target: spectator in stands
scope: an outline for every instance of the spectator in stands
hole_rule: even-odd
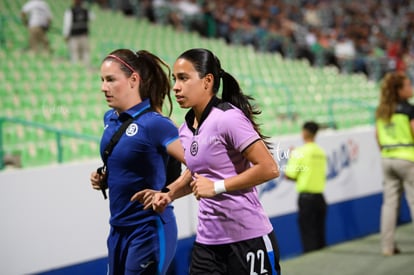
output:
[[[41,0],[30,0],[23,5],[21,12],[21,17],[24,24],[28,27],[29,33],[29,49],[33,52],[38,53],[46,51],[46,52],[51,53],[51,49],[47,35],[47,33],[51,25],[52,21],[52,14],[50,10],[49,6],[45,1]]]
[[[202,18],[198,21],[197,30],[202,36],[207,37],[213,38],[216,37],[217,33],[217,29],[216,22],[215,22],[213,14],[214,4],[213,2],[204,2],[201,8],[202,8],[202,14],[203,12]]]
[[[63,25],[63,35],[67,43],[69,50],[71,62],[76,63],[82,61],[86,65],[90,65],[90,58],[89,35],[89,23],[92,18],[93,20],[93,14],[86,8],[82,4],[83,0],[73,0],[73,4],[70,9],[65,10]]]
[[[229,13],[227,12],[225,3],[220,1],[216,2],[214,8],[212,8],[213,16],[217,30],[216,31],[218,38],[222,38],[228,43],[230,43],[230,36],[231,30],[230,25],[231,17]]]
[[[305,24],[312,27],[319,27],[322,25],[321,18],[316,2],[317,1],[306,1],[305,4],[305,6],[303,10],[303,19]]]
[[[367,74],[369,78],[378,80],[384,71],[389,71],[389,64],[403,68],[405,63],[409,65],[404,69],[414,75],[414,64],[400,61],[406,57],[398,57],[399,64],[390,63],[374,54],[386,50],[385,43],[381,42],[393,39],[404,42],[404,49],[411,49],[414,44],[412,37],[414,11],[414,4],[409,1],[381,1],[367,0],[362,2],[333,0],[329,1],[297,1],[293,2],[276,0],[268,1],[216,1],[204,1],[204,5],[208,2],[208,12],[201,8],[199,12],[209,15],[209,33],[214,34],[230,43],[243,44],[253,44],[256,49],[263,51],[276,51],[291,58],[307,58],[314,66],[331,65],[338,66],[343,71],[350,73],[354,72]],[[329,33],[330,47],[326,48],[326,43],[306,45],[305,39],[309,31],[316,33],[325,34]],[[172,8],[171,22],[178,28],[184,26],[183,17],[179,17]],[[193,29],[205,35],[207,27],[204,22],[199,28]],[[379,33],[383,36],[379,43],[371,44]],[[322,51],[315,52],[315,46],[322,46]],[[345,44],[342,38],[348,39]],[[262,26],[267,26],[267,31]],[[252,33],[254,37],[252,43]],[[335,46],[337,52],[335,56]]]
[[[191,30],[193,26],[192,25],[199,19],[197,18],[201,16],[201,7],[197,2],[196,0],[181,0],[177,2],[176,7],[181,16],[182,20],[189,28]]]
[[[156,17],[154,8],[152,0],[143,0],[145,1],[141,1],[142,14],[152,23],[156,23]]]
[[[143,209],[143,203],[130,200],[136,192],[149,188],[157,191],[146,192],[144,200],[150,199],[155,192],[159,192],[166,184],[167,163],[171,156],[184,163],[184,153],[178,135],[178,130],[171,120],[160,113],[166,96],[171,106],[169,74],[164,71],[164,67],[169,71],[168,65],[154,55],[144,50],[136,52],[126,49],[117,49],[104,58],[101,67],[101,88],[110,109],[104,116],[104,130],[101,142],[101,154],[106,165],[105,173],[92,172],[90,179],[93,188],[99,190],[105,189],[105,181],[109,189],[110,213],[110,222],[111,230],[107,242],[109,254],[108,259],[108,274],[165,274],[175,252],[177,240],[177,228],[174,214],[171,205],[167,206],[165,211],[159,214],[150,209]],[[121,125],[132,118],[132,123],[124,130],[117,144],[108,157],[108,145]]]
[[[381,152],[384,179],[383,202],[381,212],[381,246],[383,255],[390,256],[401,252],[400,251],[395,241],[395,231],[399,209],[400,200],[404,189],[406,195],[412,218],[414,222],[414,106],[409,103],[408,99],[412,97],[413,93],[410,79],[404,74],[392,72],[386,75],[382,81],[380,101],[379,105],[376,111],[376,136]]]
[[[200,33],[204,31],[202,8],[197,2],[196,0],[176,0],[171,2],[170,7],[170,16],[169,20],[174,27],[179,30],[196,31]]]
[[[343,34],[339,35],[338,39],[335,44],[334,49],[334,53],[335,57],[338,61],[339,62],[341,67],[344,72],[350,73],[353,71],[354,67],[354,60],[356,56],[356,51],[355,46],[353,40]]]
[[[259,201],[256,186],[279,175],[279,170],[257,125],[254,121],[254,115],[258,113],[249,101],[249,97],[243,94],[236,80],[221,68],[220,60],[211,52],[205,49],[190,49],[179,56],[173,67],[174,90],[178,104],[183,108],[191,108],[186,116],[186,121],[180,128],[180,138],[184,146],[186,163],[191,171],[185,178],[172,184],[168,193],[157,193],[152,205],[160,212],[164,204],[191,192],[199,200],[198,227],[196,241],[193,247],[190,274],[244,274],[263,273],[265,269],[270,274],[280,274],[278,246],[273,228]],[[221,99],[217,97],[222,80],[223,88]]]
[[[302,130],[302,136],[305,143],[304,145],[292,151],[286,167],[285,175],[288,179],[296,181],[296,189],[299,193],[298,206],[299,210],[298,217],[299,226],[304,252],[309,252],[323,248],[326,242],[325,235],[326,203],[323,194],[325,188],[326,180],[327,159],[324,150],[314,142],[319,128],[318,124],[312,121],[304,123]]]
[[[121,10],[124,15],[127,16],[132,16],[135,14],[135,10],[134,1],[126,0],[113,0],[111,1],[110,1],[112,5],[117,6],[119,10]]]

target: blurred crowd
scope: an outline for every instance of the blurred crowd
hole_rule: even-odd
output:
[[[222,38],[232,44],[250,45],[258,51],[277,52],[288,58],[306,58],[314,66],[334,65],[345,73],[358,72],[366,74],[369,79],[378,80],[388,71],[403,71],[414,77],[414,1],[406,0],[366,0],[362,1],[324,0],[206,0],[145,0],[137,2],[136,8],[138,16],[144,16],[154,23],[169,24],[180,30],[195,31],[206,37]]]

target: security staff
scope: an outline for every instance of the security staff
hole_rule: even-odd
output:
[[[325,224],[326,212],[327,206],[323,194],[325,188],[327,163],[326,155],[323,149],[315,143],[315,139],[319,126],[314,122],[311,121],[304,124],[302,130],[302,136],[305,143],[304,145],[294,150],[289,157],[285,172],[286,178],[296,181],[296,189],[299,194],[298,204],[299,210],[299,216],[298,220],[304,252],[308,252],[325,247]]]
[[[410,79],[406,75],[398,73],[388,73],[384,78],[382,83],[380,103],[376,111],[376,136],[381,152],[384,181],[383,200],[381,212],[381,245],[383,256],[391,256],[400,252],[395,242],[395,233],[400,199],[404,188],[411,212],[412,220],[414,220],[414,106],[407,101],[413,94],[411,83]]]

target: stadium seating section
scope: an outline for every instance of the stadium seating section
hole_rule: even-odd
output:
[[[67,48],[61,33],[63,13],[70,1],[48,1],[52,9],[54,20],[49,36],[54,53],[52,56],[28,54],[25,50],[27,43],[27,31],[20,20],[20,9],[25,0],[12,1],[0,0],[0,117],[8,117],[42,124],[62,130],[75,132],[93,138],[88,140],[65,136],[61,136],[62,153],[61,158],[64,162],[98,157],[98,143],[102,130],[102,115],[107,109],[100,87],[99,65],[103,57],[111,51],[117,48],[146,49],[158,55],[171,65],[180,53],[189,48],[196,47],[208,48],[215,52],[221,60],[223,68],[234,75],[239,81],[245,93],[254,96],[256,105],[263,111],[258,119],[266,135],[275,137],[299,132],[301,124],[306,120],[312,119],[330,126],[334,125],[338,128],[347,128],[372,123],[374,107],[378,100],[378,84],[367,81],[364,76],[340,74],[335,68],[313,68],[305,61],[283,59],[280,55],[268,53],[259,53],[248,47],[227,45],[223,40],[205,39],[193,33],[175,31],[168,25],[154,25],[144,20],[124,17],[121,13],[92,6],[96,17],[91,26],[92,68],[69,63]],[[26,124],[4,121],[2,125],[3,148],[6,153],[21,155],[23,167],[56,163],[59,156],[55,133],[32,127]],[[172,119],[178,124],[182,123],[185,112],[174,103]]]

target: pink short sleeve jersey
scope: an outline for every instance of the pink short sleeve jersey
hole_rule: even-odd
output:
[[[198,130],[193,128],[194,114],[191,109],[186,116],[186,122],[180,128],[180,138],[185,150],[185,159],[188,167],[192,173],[197,173],[213,181],[225,179],[241,173],[250,167],[249,161],[243,157],[242,152],[250,145],[260,138],[247,117],[238,109],[228,103],[221,103],[218,98],[213,97],[203,114]],[[241,241],[262,236],[270,233],[273,228],[259,200],[256,187],[232,192],[226,192],[211,198],[203,198],[199,202],[198,224],[196,241],[205,244],[223,244]]]

